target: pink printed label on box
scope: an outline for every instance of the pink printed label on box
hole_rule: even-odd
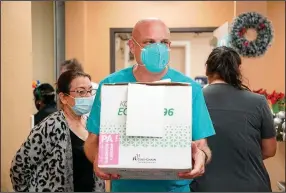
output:
[[[101,165],[117,165],[119,161],[119,134],[100,134],[99,137],[99,145],[98,164]]]

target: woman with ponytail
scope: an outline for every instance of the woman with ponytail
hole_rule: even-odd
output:
[[[274,156],[276,151],[276,135],[274,127],[272,114],[264,96],[256,94],[250,91],[248,87],[243,84],[241,70],[241,59],[238,53],[233,49],[225,46],[215,48],[209,56],[206,62],[206,74],[208,78],[209,84],[204,90],[204,95],[207,106],[216,131],[216,135],[208,138],[208,143],[212,152],[212,161],[206,166],[206,170],[204,176],[197,178],[191,185],[192,190],[198,192],[270,192],[271,188],[269,176],[267,171],[264,165],[263,160]]]

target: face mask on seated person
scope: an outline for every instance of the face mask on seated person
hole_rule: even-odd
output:
[[[140,45],[133,37],[133,41],[141,48],[141,60],[146,69],[152,73],[159,73],[163,71],[165,69],[169,62],[170,56],[170,50],[165,43],[154,43],[147,45],[143,48]]]

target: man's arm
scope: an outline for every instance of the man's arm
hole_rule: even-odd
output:
[[[89,135],[87,139],[84,144],[84,150],[85,154],[89,161],[93,163],[97,160],[98,154],[98,136],[92,133],[89,133]]]
[[[87,139],[84,144],[84,151],[87,157],[93,164],[96,159],[97,161],[98,145],[98,139],[100,127],[100,114],[101,104],[100,100],[101,90],[101,83],[100,83],[98,88],[96,94],[92,108],[87,121],[87,130],[89,131],[89,135]]]
[[[208,164],[211,160],[211,156],[212,156],[210,148],[208,146],[207,141],[206,139],[203,139],[195,141],[195,143],[199,149],[203,151],[205,153],[206,157],[206,164]]]
[[[193,97],[194,95],[193,102],[193,118],[192,116],[193,124],[193,140],[199,149],[203,151],[206,156],[206,163],[209,163],[211,159],[211,151],[209,147],[208,148],[207,140],[206,138],[216,134],[208,111],[203,94],[202,90],[199,86],[195,85],[193,85]]]
[[[98,148],[100,128],[100,114],[101,104],[100,100],[101,92],[101,86],[104,82],[101,82],[98,87],[93,106],[88,119],[87,124],[87,130],[89,131],[89,135],[84,145],[84,151],[86,155],[87,158],[93,163],[94,169],[95,174],[99,177],[104,180],[117,179],[119,178],[119,176],[115,174],[106,174],[99,169],[98,166]]]

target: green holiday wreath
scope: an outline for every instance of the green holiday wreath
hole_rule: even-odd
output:
[[[234,21],[231,28],[230,35],[230,43],[233,48],[236,49],[239,54],[245,57],[255,57],[262,56],[266,52],[270,45],[273,39],[273,34],[274,34],[271,22],[267,20],[267,18],[260,14],[255,12],[249,12],[247,13],[243,13],[238,16]],[[251,41],[246,38],[245,35],[248,29],[254,29],[257,34],[256,39]]]

